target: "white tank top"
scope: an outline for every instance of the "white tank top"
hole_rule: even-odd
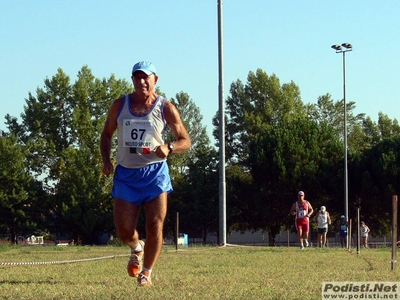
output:
[[[361,237],[368,237],[368,233],[367,226],[361,226],[360,229],[361,233]]]
[[[317,220],[318,224],[318,228],[328,228],[328,216],[327,218],[328,214],[327,213],[323,214],[325,213],[319,213],[318,216]]]
[[[117,129],[118,145],[116,159],[117,157],[117,163],[126,168],[140,168],[155,163],[165,161],[167,158],[160,158],[155,154],[154,149],[158,146],[164,144],[164,135],[166,126],[166,122],[164,118],[163,111],[164,104],[166,99],[159,95],[152,107],[146,115],[140,116],[136,115],[131,109],[131,95],[124,95],[121,109],[117,117]]]

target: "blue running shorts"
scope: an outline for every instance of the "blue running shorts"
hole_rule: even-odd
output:
[[[152,200],[164,192],[169,193],[173,191],[167,161],[156,163],[140,168],[126,168],[120,165],[117,166],[115,171],[113,183],[112,193],[111,193],[114,198],[119,198],[139,206]]]

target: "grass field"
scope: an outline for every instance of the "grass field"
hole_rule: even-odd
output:
[[[41,246],[0,246],[0,299],[185,299],[321,299],[321,282],[326,281],[374,281],[387,282],[399,281],[398,270],[391,271],[391,248],[363,249],[359,255],[337,248],[307,248],[302,251],[296,247],[188,247],[175,251],[174,247],[165,247],[153,272],[153,286],[139,288],[135,279],[128,277],[126,271],[127,255],[129,251],[127,247],[88,247],[73,246],[63,247]],[[58,263],[75,259],[73,263]],[[44,264],[31,264],[34,262],[47,262]],[[15,265],[4,264],[9,262],[19,263]]]

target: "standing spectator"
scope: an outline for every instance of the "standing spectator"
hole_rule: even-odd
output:
[[[315,218],[317,223],[318,237],[318,241],[319,245],[321,248],[326,247],[327,235],[328,229],[328,225],[332,224],[331,223],[331,220],[329,212],[327,211],[325,206],[321,206],[321,207],[317,214]]]
[[[303,191],[299,191],[297,196],[298,200],[292,206],[290,212],[292,215],[296,216],[295,220],[296,230],[297,228],[298,237],[300,244],[300,249],[304,250],[304,243],[307,248],[309,244],[308,242],[309,226],[309,217],[313,214],[313,209],[311,205],[305,198],[305,194]]]
[[[369,248],[368,245],[368,237],[370,230],[368,226],[363,222],[365,221],[361,221],[360,231],[360,235],[362,240],[362,246],[366,247],[364,248]]]
[[[348,224],[344,215],[342,215],[339,220],[337,228],[339,232],[341,247],[344,248],[346,247],[348,230]]]

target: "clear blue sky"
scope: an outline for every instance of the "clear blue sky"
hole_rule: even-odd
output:
[[[151,60],[158,69],[160,89],[170,98],[180,91],[186,92],[200,109],[204,124],[210,133],[212,128],[211,119],[218,109],[218,57],[217,0],[155,0],[143,1],[125,0],[111,1],[95,0],[43,1],[20,0],[16,1],[0,1],[0,129],[5,129],[4,116],[8,113],[19,118],[29,92],[36,96],[36,88],[44,86],[43,79],[54,76],[59,67],[70,76],[72,83],[83,65],[88,65],[95,77],[102,78],[112,75],[129,80],[133,64],[141,60]],[[224,78],[225,98],[229,93],[230,84],[238,79],[246,82],[248,72],[261,68],[269,74],[275,73],[283,83],[293,81],[300,87],[303,103],[316,103],[318,96],[330,93],[335,101],[343,98],[342,56],[330,48],[332,44],[351,43],[355,49],[346,55],[347,78],[347,100],[356,102],[356,113],[365,113],[375,121],[380,111],[392,118],[400,119],[398,111],[400,94],[399,74],[400,66],[400,0],[371,1],[315,1],[223,0],[224,59]]]

